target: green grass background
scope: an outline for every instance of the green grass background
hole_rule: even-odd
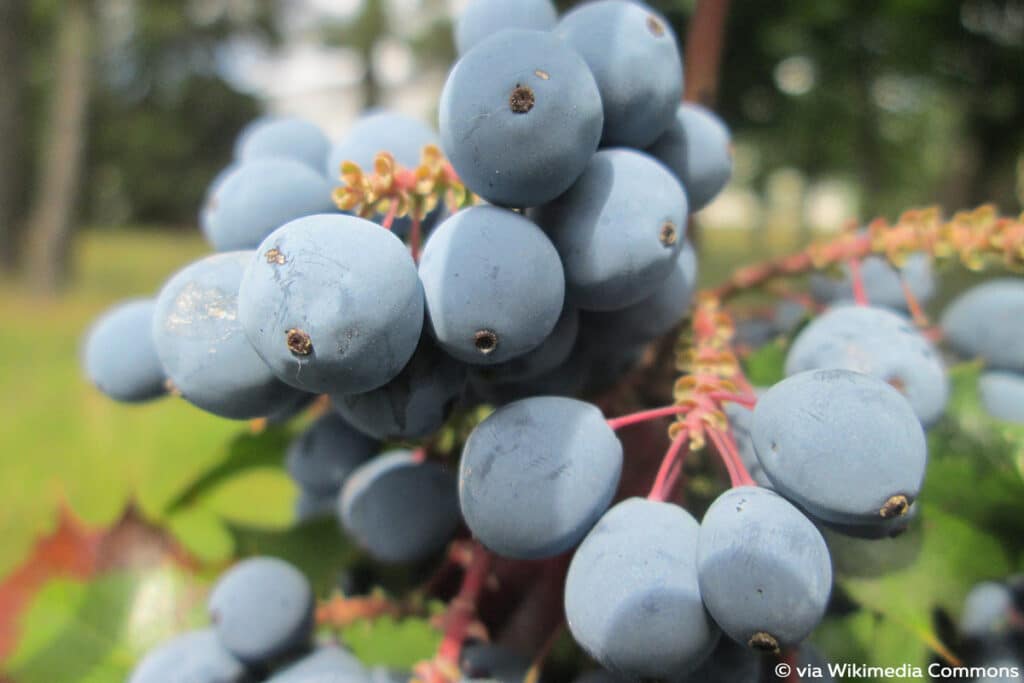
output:
[[[288,524],[296,491],[279,470],[256,471],[231,481],[195,506],[165,520],[164,506],[194,478],[225,457],[229,440],[248,425],[208,416],[177,399],[166,399],[140,406],[119,405],[101,395],[86,381],[79,366],[80,340],[94,317],[114,302],[127,297],[153,295],[171,272],[208,251],[198,235],[172,232],[96,231],[83,235],[76,254],[76,287],[57,299],[44,299],[9,283],[0,287],[0,502],[0,576],[6,575],[26,554],[35,538],[54,528],[58,506],[63,502],[92,525],[104,525],[114,521],[132,497],[151,518],[168,523],[193,551],[211,560],[226,556],[230,549],[228,537],[210,517],[225,517],[272,526]]]

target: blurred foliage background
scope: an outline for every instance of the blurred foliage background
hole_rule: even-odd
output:
[[[332,529],[312,529],[323,536],[291,537],[295,489],[279,468],[283,432],[250,439],[245,427],[206,416],[177,401],[128,408],[108,402],[82,380],[77,358],[80,335],[96,313],[120,298],[153,293],[170,273],[206,251],[195,222],[208,182],[231,160],[234,137],[245,123],[268,112],[306,115],[337,137],[365,107],[390,106],[431,121],[453,50],[449,31],[459,0],[0,0],[0,501],[0,586],[19,585],[23,592],[0,592],[0,668],[17,682],[120,681],[140,650],[195,618],[157,595],[193,596],[197,580],[183,568],[81,584],[82,574],[54,559],[45,573],[18,573],[53,549],[37,540],[55,533],[59,548],[93,547],[118,529],[128,501],[159,529],[129,526],[160,556],[169,538],[209,570],[241,552],[335,548],[312,563],[325,586],[347,551]],[[1010,214],[1024,205],[1024,3],[1020,0],[834,0],[763,2],[733,0],[727,26],[717,107],[735,133],[737,169],[729,190],[698,218],[704,229],[702,278],[713,283],[732,265],[786,249],[846,223],[929,203],[952,210],[991,201]],[[970,582],[1020,569],[1024,489],[1021,476],[1023,434],[994,425],[977,410],[971,368],[959,371],[957,414],[933,436],[932,544],[955,537],[932,562],[912,567],[887,583],[852,577],[843,588],[868,608],[832,622],[820,635],[829,655],[859,662],[925,661],[934,626],[927,596],[942,595],[941,608],[953,611]],[[405,659],[434,645],[419,624],[385,632]],[[671,20],[682,40],[696,0],[651,0]],[[387,660],[367,633],[353,635],[372,659]],[[17,609],[21,635],[7,630]]]
[[[313,118],[337,136],[363,107],[392,106],[430,119],[452,52],[449,21],[462,3],[451,0],[6,0],[0,7],[0,217],[1,261],[6,273],[29,271],[36,286],[51,290],[62,286],[73,262],[69,245],[80,226],[192,229],[206,185],[229,160],[235,131],[262,111],[297,113]],[[950,210],[992,200],[1010,212],[1021,204],[1024,130],[1024,4],[1016,0],[881,0],[869,3],[823,0],[816,2],[733,2],[728,20],[718,108],[736,134],[738,167],[733,188],[706,217],[709,224],[754,229],[827,229],[844,220],[893,213],[912,205],[938,203]],[[654,0],[683,36],[696,0]]]

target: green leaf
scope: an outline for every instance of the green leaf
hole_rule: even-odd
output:
[[[888,620],[916,638],[918,646],[902,642],[901,662],[925,666],[927,651],[921,644],[941,653],[945,649],[933,629],[932,613],[935,608],[941,608],[952,614],[958,614],[967,592],[978,581],[1005,577],[1010,572],[1010,562],[999,540],[955,515],[933,506],[921,504],[921,546],[914,562],[904,567],[897,567],[877,578],[856,578],[847,574],[839,576],[839,584],[857,603]],[[860,542],[877,548],[900,542],[900,538],[877,541]],[[871,663],[886,653],[871,651]],[[843,570],[837,558],[837,573]]]
[[[438,648],[443,637],[439,630],[430,624],[429,619],[417,618],[406,618],[398,620],[390,617],[358,622],[342,630],[341,635],[344,642],[365,665],[372,666],[385,666],[398,669],[408,669],[418,662],[431,658]]]
[[[267,529],[228,521],[226,526],[233,543],[236,556],[268,555],[282,558],[302,570],[308,577],[318,595],[327,597],[337,585],[337,580],[343,570],[354,565],[360,558],[360,554],[341,532],[337,521],[332,517],[313,520],[282,530]]]
[[[7,664],[8,676],[19,683],[54,683],[58,681],[124,681],[137,660],[146,650],[177,633],[202,623],[204,607],[195,579],[167,566],[150,572],[108,574],[86,583],[69,580],[52,581],[40,591],[21,621],[22,637]]]
[[[787,349],[786,344],[781,339],[766,344],[751,353],[743,359],[744,372],[751,383],[755,386],[771,386],[785,378],[784,368]]]
[[[947,417],[929,433],[929,466],[921,499],[961,518],[999,538],[1007,550],[1015,555],[1024,552],[1024,479],[1021,475],[1021,454],[1024,449],[1024,428],[995,420],[984,411],[978,398],[977,385],[980,369],[979,364],[969,363],[954,367],[950,373],[952,390]]]
[[[896,623],[877,614],[862,609],[842,617],[829,617],[815,632],[811,641],[823,652],[828,653],[829,662],[837,664],[888,666],[898,667],[911,661],[928,661],[927,649],[922,642],[907,639],[905,631]],[[859,682],[880,682],[885,679],[868,677],[855,679]]]
[[[292,437],[290,430],[278,428],[270,428],[258,434],[248,432],[237,435],[231,442],[227,450],[227,457],[206,470],[182,490],[167,504],[165,513],[172,514],[194,503],[203,496],[238,474],[257,468],[268,467],[280,467],[283,461],[285,451]]]

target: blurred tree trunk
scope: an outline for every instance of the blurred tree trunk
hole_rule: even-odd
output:
[[[684,101],[696,103],[713,110],[717,101],[721,68],[729,11],[730,0],[698,0],[688,26],[685,42],[684,69]],[[701,247],[701,224],[691,215],[688,222],[687,234],[690,241],[699,254]]]
[[[28,3],[23,0],[0,0],[0,94],[0,165],[0,272],[11,271],[15,268],[20,254],[21,230],[25,205],[25,141],[24,118],[26,70],[24,58]]]
[[[47,126],[44,137],[44,153],[37,182],[33,208],[29,215],[28,230],[27,275],[31,285],[38,291],[53,292],[66,284],[69,275],[71,242],[76,220],[76,209],[80,192],[91,77],[90,51],[92,20],[87,0],[65,0],[59,21],[54,54],[55,77]]]

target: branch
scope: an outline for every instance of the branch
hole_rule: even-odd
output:
[[[684,100],[701,104],[709,108],[713,107],[717,98],[720,68],[724,39],[726,19],[728,14],[730,0],[699,0],[694,13],[690,20],[687,32],[684,63],[685,69],[685,85]]]
[[[874,255],[883,257],[896,267],[902,266],[909,254],[924,252],[939,260],[957,260],[969,270],[980,271],[995,260],[1011,270],[1024,270],[1024,214],[1016,218],[1000,217],[993,206],[985,205],[976,209],[957,213],[945,222],[937,208],[918,209],[905,212],[893,225],[880,218],[869,224],[866,231],[859,233],[849,232],[814,244],[796,253],[737,270],[720,286],[709,293],[716,298],[724,301],[745,290],[759,287],[778,278],[793,277],[835,267],[846,261]]]

